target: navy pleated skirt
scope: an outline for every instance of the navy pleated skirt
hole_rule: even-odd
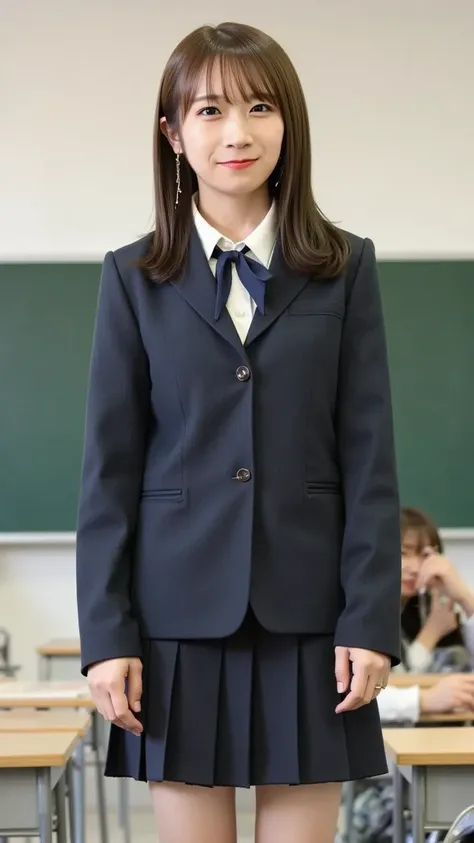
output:
[[[335,714],[335,708],[341,698],[336,691],[333,636],[278,634],[264,630],[250,610],[239,630],[228,638],[208,640],[144,640],[143,645],[143,689],[141,718],[144,728],[140,738],[112,724],[105,774],[114,777],[130,777],[142,781],[173,781],[196,785],[245,787],[267,784],[302,784],[352,780],[381,774],[387,770],[376,701],[348,714]]]

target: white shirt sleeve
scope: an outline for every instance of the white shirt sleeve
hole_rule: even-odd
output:
[[[406,664],[409,672],[421,673],[428,672],[433,662],[433,652],[419,642],[415,640],[406,648],[405,655]]]
[[[407,722],[414,723],[419,719],[420,709],[420,691],[419,686],[414,686],[406,688],[399,688],[388,686],[377,696],[380,718],[383,724],[387,724],[391,722]]]
[[[474,615],[471,615],[468,619],[464,620],[462,627],[463,636],[466,648],[471,658],[471,662],[474,661]]]

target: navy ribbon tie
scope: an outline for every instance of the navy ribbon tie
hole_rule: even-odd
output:
[[[271,273],[261,263],[246,256],[249,249],[246,245],[242,250],[229,250],[225,251],[216,246],[211,256],[217,259],[216,272],[217,289],[215,315],[215,320],[219,318],[225,306],[230,292],[232,276],[232,264],[235,263],[238,276],[254,301],[258,310],[264,315],[265,309],[265,301],[266,283],[271,277]]]

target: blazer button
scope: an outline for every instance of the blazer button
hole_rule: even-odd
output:
[[[240,468],[236,473],[235,478],[241,482],[248,482],[251,478],[251,473],[249,469],[244,468]]]
[[[236,371],[236,375],[239,380],[243,382],[249,380],[250,376],[250,371],[248,367],[243,365],[242,365],[238,367]]]

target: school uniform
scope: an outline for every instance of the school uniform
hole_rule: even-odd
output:
[[[179,280],[158,285],[146,280],[134,264],[147,248],[147,238],[107,254],[103,266],[92,357],[77,540],[77,585],[83,673],[93,661],[134,655],[143,661],[142,736],[138,737],[112,726],[105,774],[147,780],[173,780],[199,785],[293,784],[350,780],[386,771],[377,702],[340,716],[334,713],[339,700],[334,673],[334,645],[355,646],[384,652],[397,664],[399,657],[400,552],[399,512],[387,362],[373,244],[347,233],[353,251],[346,271],[333,281],[320,281],[286,266],[277,232],[277,209],[275,205],[245,243],[230,243],[195,210],[185,272]],[[223,251],[247,249],[247,257],[270,269],[263,312],[256,307],[233,264],[227,305],[216,313],[216,245]]]

